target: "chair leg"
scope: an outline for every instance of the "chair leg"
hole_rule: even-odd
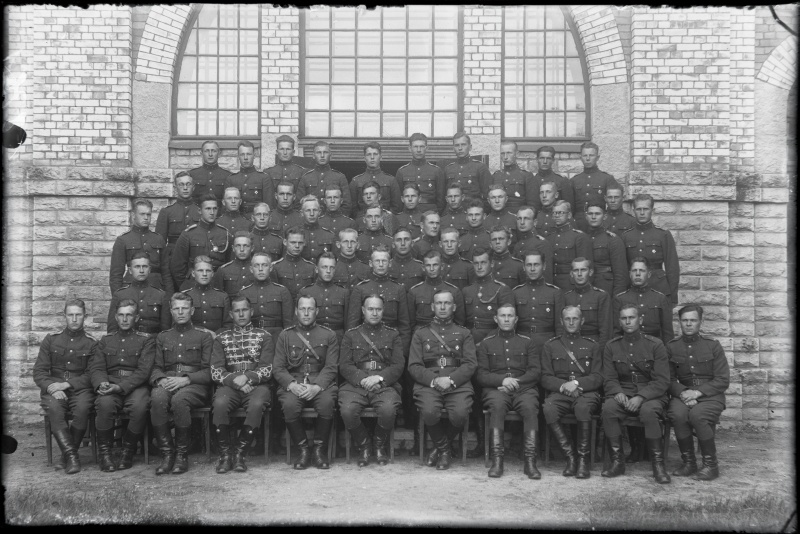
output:
[[[425,465],[425,454],[424,456],[426,436],[425,431],[425,425],[422,417],[419,415],[419,429],[418,431],[420,439],[419,446],[419,451],[420,465]]]
[[[345,430],[345,448],[346,460],[346,464],[350,464],[350,458],[351,438],[350,431],[346,429]]]
[[[207,459],[210,462],[212,458],[211,447],[211,435],[210,412],[204,412],[203,419],[203,423],[205,426],[205,444]]]
[[[286,459],[286,463],[291,466],[291,443],[288,428],[284,431],[285,433],[285,437]]]
[[[88,424],[88,431],[92,444],[92,455],[94,463],[96,464],[98,463],[97,456],[97,436],[95,424],[95,419],[94,414],[90,414]],[[80,448],[80,444],[76,444],[76,450]]]
[[[671,426],[669,420],[665,418],[663,444],[662,448],[663,452],[663,459],[665,463],[667,462],[670,439]]]
[[[262,415],[262,423],[264,439],[264,451],[265,463],[269,464],[269,449],[270,427],[270,410],[267,406]]]
[[[545,443],[544,444],[544,451],[543,466],[546,467],[551,457],[550,452],[550,443],[551,441],[550,428],[547,424],[544,426],[544,430],[543,434]]]
[[[465,421],[460,440],[461,449],[462,457],[462,465],[467,466],[467,451],[466,442],[468,434],[469,420],[469,414],[465,420]]]
[[[390,462],[394,464],[394,455],[395,451],[394,442],[394,426],[393,426],[390,431],[389,442]]]
[[[484,458],[485,466],[487,469],[490,465],[489,460],[489,455],[490,425],[490,416],[489,412],[484,412]]]
[[[144,436],[143,450],[145,462],[145,466],[149,464],[149,429],[147,424],[145,424],[144,429],[143,438]]]
[[[596,431],[597,421],[593,418],[591,419],[590,430],[591,434],[590,439],[590,448],[591,446],[590,455],[590,464],[594,461],[595,457],[596,435]]]
[[[46,440],[47,465],[52,467],[53,461],[52,440],[50,419],[48,415],[44,415],[45,432]]]

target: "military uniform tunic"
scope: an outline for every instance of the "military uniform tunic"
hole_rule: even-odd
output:
[[[273,342],[276,342],[278,336],[283,329],[292,325],[294,318],[294,300],[288,289],[283,285],[275,283],[268,279],[264,281],[256,281],[239,292],[239,296],[245,296],[252,305],[252,314],[251,321],[254,326],[268,331],[272,337]]]
[[[371,255],[373,250],[380,245],[384,245],[390,252],[392,249],[392,238],[384,233],[380,230],[375,231],[367,230],[358,236],[359,249],[356,254],[359,260],[366,264],[371,260]]]
[[[425,279],[425,274],[422,262],[412,257],[410,253],[402,257],[393,252],[389,273],[390,278],[404,287],[406,291],[415,285],[421,282]]]
[[[171,256],[171,271],[178,291],[191,286],[191,271],[195,257],[206,254],[211,260],[214,271],[229,260],[232,241],[232,236],[226,228],[215,223],[207,223],[202,220],[195,225],[188,227],[179,237]]]
[[[568,223],[561,226],[556,226],[546,237],[553,248],[554,262],[554,284],[567,292],[572,286],[570,275],[572,267],[572,260],[578,257],[582,257],[588,259],[592,259],[592,242],[583,232],[571,229]]]
[[[337,261],[334,275],[333,282],[349,290],[353,288],[358,283],[369,278],[371,274],[371,270],[369,266],[358,259],[355,255],[350,258],[346,258],[340,254],[337,257]]]
[[[185,229],[192,225],[197,223],[200,219],[200,209],[193,199],[183,200],[179,199],[159,211],[155,228],[155,232],[163,237],[167,245],[167,250],[171,251],[180,235]]]
[[[419,238],[414,241],[411,248],[414,258],[422,261],[425,254],[432,250],[437,250],[441,252],[441,249],[439,244],[440,236],[430,236],[422,233]]]
[[[335,252],[335,244],[336,238],[332,232],[321,226],[318,222],[313,224],[303,223],[303,229],[306,234],[306,244],[301,253],[302,258],[310,261],[315,264],[322,253],[329,252]]]
[[[465,306],[465,325],[471,332],[475,341],[479,343],[493,330],[498,328],[494,320],[497,309],[503,305],[514,305],[514,298],[510,288],[505,284],[494,279],[490,274],[482,278],[475,278],[474,283],[466,287],[462,290]]]
[[[613,187],[620,188],[621,186],[613,176],[600,170],[596,167],[591,168],[584,168],[584,171],[572,178],[572,185],[575,196],[575,203],[572,204],[573,214],[584,213],[587,204],[594,202],[605,203],[605,196],[607,189]]]
[[[403,211],[395,216],[395,220],[397,224],[396,228],[405,227],[410,231],[412,239],[417,239],[422,235],[421,226],[421,221],[424,211],[418,207],[413,210],[404,209]]]
[[[481,226],[476,228],[469,227],[466,232],[459,239],[459,253],[466,258],[472,259],[471,256],[475,247],[480,247],[491,253],[491,244],[490,235],[485,226]]]
[[[209,165],[204,163],[203,165],[197,168],[190,170],[189,174],[192,178],[194,182],[194,188],[192,196],[195,203],[199,206],[202,197],[208,194],[213,194],[220,202],[223,198],[226,181],[231,174],[228,170],[222,168],[217,164]]]
[[[381,197],[380,204],[381,208],[395,213],[399,212],[403,209],[403,205],[401,201],[401,193],[396,178],[385,173],[380,169],[372,170],[368,168],[365,172],[353,178],[349,185],[350,189],[350,194],[353,204],[353,217],[356,218],[366,210],[366,205],[363,199],[362,192],[365,185],[374,180],[379,186],[379,192]]]
[[[602,411],[603,426],[608,437],[615,437],[621,434],[620,421],[627,417],[636,416],[626,411],[613,397],[618,393],[623,393],[628,397],[639,396],[644,399],[639,411],[639,418],[645,426],[645,439],[656,439],[662,436],[659,420],[667,405],[667,389],[670,383],[669,362],[666,349],[660,340],[638,331],[611,339],[604,348],[603,361],[604,392],[606,397]]]
[[[290,423],[299,419],[302,409],[310,404],[316,410],[321,418],[329,419],[333,417],[338,391],[336,383],[338,374],[339,346],[336,334],[328,328],[317,324],[313,324],[307,327],[300,325],[289,327],[278,336],[273,371],[275,379],[279,383],[278,398],[281,404],[286,422]],[[294,381],[318,386],[323,389],[311,401],[304,401],[286,389]]]
[[[606,218],[603,224],[606,229],[621,237],[623,233],[635,226],[637,220],[632,216],[621,209],[617,210],[611,210],[609,209],[606,214]]]
[[[237,295],[242,288],[253,283],[255,280],[250,270],[250,259],[244,260],[235,259],[223,265],[217,270],[212,279],[211,284],[212,286],[225,292],[231,298]]]
[[[251,219],[247,217],[240,211],[230,212],[232,211],[226,211],[216,219],[216,223],[221,226],[226,228],[230,233],[233,241],[236,233],[241,231],[249,233],[253,223]]]
[[[133,280],[131,273],[127,272],[127,265],[135,253],[143,252],[147,254],[150,262],[150,273],[148,281],[152,286],[166,291],[171,294],[173,290],[173,285],[167,272],[168,260],[166,242],[160,234],[151,231],[147,228],[132,226],[130,230],[117,238],[112,248],[109,281],[110,288],[112,293],[116,291]]]
[[[229,314],[231,307],[229,294],[224,291],[213,287],[211,285],[201,286],[195,282],[194,286],[183,291],[192,298],[193,306],[195,309],[192,319],[193,324],[215,332],[224,327],[227,328],[233,324]]]
[[[299,198],[308,195],[314,195],[322,202],[325,198],[326,190],[328,186],[335,185],[341,189],[342,201],[340,208],[341,212],[348,214],[352,213],[353,203],[350,194],[350,189],[349,184],[345,175],[327,165],[322,166],[316,165],[313,169],[307,171],[300,177],[297,189]]]
[[[546,237],[556,229],[556,225],[552,215],[553,206],[548,207],[542,207],[537,213],[534,226],[538,234]]]
[[[523,268],[525,261],[525,254],[533,252],[538,252],[542,254],[545,269],[543,275],[546,282],[552,283],[554,274],[554,255],[552,245],[543,236],[539,235],[533,230],[526,232],[521,232],[517,234],[518,239],[513,248],[512,255],[523,262]]]
[[[104,381],[121,387],[121,393],[98,395],[95,400],[97,428],[105,430],[113,427],[116,413],[121,409],[129,418],[128,430],[135,434],[140,434],[144,431],[150,407],[150,396],[148,381],[155,360],[155,342],[152,337],[132,330],[123,331],[119,330],[114,334],[105,336],[96,344],[90,363],[90,379],[95,392]]]
[[[381,226],[379,231],[385,234],[391,238],[393,235],[396,228],[398,228],[398,224],[396,215],[385,209],[381,209]],[[357,213],[354,223],[354,229],[360,234],[368,231],[366,224],[364,221],[365,212],[363,211]]]
[[[526,170],[521,169],[516,163],[497,171],[491,176],[490,185],[499,184],[504,185],[508,198],[506,209],[515,213],[521,207],[525,205],[532,206],[538,200],[539,196],[538,184],[535,180],[533,174]]]
[[[238,173],[233,174],[226,179],[226,188],[230,187],[234,187],[238,189],[241,195],[241,211],[247,214],[251,213],[256,204],[262,202],[268,203],[272,209],[275,205],[275,188],[272,181],[268,175],[255,169],[253,166],[246,168],[241,168]]]
[[[719,421],[719,417],[726,405],[725,393],[730,383],[730,371],[728,361],[721,345],[718,341],[700,334],[690,336],[684,335],[668,342],[666,346],[670,364],[670,383],[668,391],[671,397],[668,413],[674,427],[677,439],[690,437],[694,428],[699,440],[713,439],[714,435],[714,427]],[[687,389],[695,390],[702,393],[694,406],[688,407],[679,398],[681,392]]]
[[[523,284],[527,279],[524,269],[524,263],[520,260],[512,256],[508,250],[502,254],[491,253],[492,269],[492,275],[496,280],[505,284],[510,287],[515,287],[520,284]]]
[[[561,322],[561,312],[564,306],[563,292],[556,286],[546,283],[542,277],[536,280],[528,280],[523,284],[517,286],[512,290],[518,319],[517,332],[530,337],[539,348],[554,335],[561,335],[563,328]]]
[[[312,284],[316,275],[315,268],[313,263],[299,256],[293,256],[287,253],[283,258],[274,263],[270,276],[272,280],[286,287],[292,296],[294,301],[300,289],[308,285]]]
[[[462,236],[467,233],[470,228],[467,219],[466,210],[462,207],[456,210],[452,210],[448,205],[442,213],[440,219],[440,227],[442,230],[450,227],[454,227],[459,231],[459,235]]]
[[[454,322],[459,325],[464,325],[466,321],[465,307],[463,295],[459,289],[454,285],[445,281],[441,277],[434,279],[427,278],[422,282],[412,287],[408,292],[408,305],[410,324],[412,332],[419,328],[429,325],[433,320],[435,315],[431,306],[434,300],[434,295],[441,290],[449,290],[453,295],[455,305]]]
[[[88,417],[95,397],[90,378],[89,364],[97,341],[83,330],[73,331],[66,328],[57,334],[47,334],[40,344],[39,351],[33,369],[33,381],[40,388],[41,406],[49,416],[53,433],[68,427],[65,417],[67,412],[71,412],[73,417],[72,424],[73,428],[88,429]],[[72,387],[63,391],[68,399],[59,401],[46,392],[50,384],[68,382]]]
[[[346,332],[341,344],[339,371],[343,379],[339,392],[339,403],[341,415],[346,427],[351,430],[357,428],[361,423],[360,418],[364,408],[372,407],[377,411],[379,425],[385,429],[393,428],[397,411],[401,403],[400,394],[401,390],[400,379],[405,368],[405,360],[402,341],[397,330],[386,326],[381,323],[373,326],[365,323]],[[361,386],[361,380],[376,375],[383,377],[381,388],[376,391],[368,391]],[[365,335],[373,345],[364,339]]]
[[[607,292],[611,296],[616,295],[626,289],[629,281],[627,260],[624,245],[620,237],[612,232],[602,228],[589,228],[586,234],[591,239],[592,257],[594,264],[594,275],[592,279],[593,285]]]
[[[361,309],[364,299],[371,295],[381,295],[384,301],[383,323],[398,330],[405,347],[407,347],[411,337],[407,296],[403,285],[392,280],[388,275],[378,276],[373,273],[371,279],[363,281],[355,286],[351,292],[347,324],[348,330],[362,323],[362,313]]]
[[[601,345],[595,341],[578,333],[565,333],[560,336],[552,338],[543,346],[541,358],[542,372],[541,384],[544,390],[548,392],[542,409],[548,425],[557,422],[564,416],[574,414],[578,421],[590,421],[592,416],[598,413],[601,405],[601,390],[603,382]],[[563,383],[577,380],[580,394],[577,398],[561,393],[560,389]],[[570,352],[575,359],[570,358]]]
[[[215,337],[210,366],[212,380],[216,386],[212,402],[213,410],[213,424],[218,425],[227,425],[230,421],[230,413],[240,407],[244,408],[246,413],[244,424],[253,428],[260,427],[263,411],[269,407],[272,393],[270,386],[274,356],[274,343],[270,334],[266,329],[259,328],[250,323],[243,327],[235,326],[223,330]],[[233,382],[239,375],[245,375],[248,379],[248,383],[255,388],[246,394]]]
[[[580,307],[584,323],[581,329],[581,334],[596,341],[602,346],[612,337],[613,324],[611,296],[604,291],[589,284],[580,287],[574,286],[571,290],[564,293],[564,305]]]
[[[489,168],[482,161],[474,161],[469,157],[464,158],[458,158],[445,167],[446,185],[446,189],[456,183],[460,184],[465,200],[474,199],[480,199],[485,201],[488,195],[488,188],[491,181],[491,174]]]
[[[651,272],[650,286],[666,295],[674,306],[678,301],[678,289],[680,277],[680,267],[674,239],[671,232],[656,226],[651,221],[643,225],[637,223],[634,227],[622,234],[622,239],[626,248],[628,264],[637,256],[644,256],[650,264]]]
[[[536,181],[536,199],[533,204],[537,212],[543,208],[541,201],[540,190],[541,184],[547,181],[554,181],[558,192],[558,199],[568,201],[573,208],[575,205],[575,194],[572,182],[571,180],[550,170],[546,171],[538,171],[534,177]]]
[[[206,406],[210,397],[210,386],[211,382],[210,367],[214,337],[209,331],[197,328],[190,323],[186,323],[161,333],[156,338],[156,353],[155,362],[150,376],[151,392],[151,419],[154,426],[169,423],[168,412],[172,412],[176,427],[189,427],[191,423],[191,410]],[[159,380],[168,377],[189,377],[190,384],[172,392],[157,384]]]
[[[115,316],[118,303],[126,299],[134,300],[137,304],[138,321],[134,327],[137,331],[149,334],[155,334],[170,328],[171,320],[169,297],[163,290],[152,287],[146,281],[142,282],[135,281],[113,293],[107,321],[107,331],[110,335],[119,329]]]
[[[278,184],[282,181],[293,182],[296,193],[300,191],[299,187],[301,178],[308,170],[292,161],[286,162],[278,160],[275,165],[261,171],[271,180],[274,192],[277,192]],[[297,202],[303,195],[298,194],[296,198]],[[271,207],[274,207],[274,196]],[[324,198],[324,194],[320,197],[320,201]]]
[[[516,216],[505,209],[501,211],[491,211],[487,214],[482,226],[491,234],[491,229],[496,226],[502,226],[508,229],[512,234],[512,241],[516,240],[513,237],[516,232],[517,225],[516,224]]]
[[[614,320],[618,317],[622,306],[628,304],[636,306],[644,317],[641,329],[644,333],[661,339],[665,345],[675,337],[672,320],[672,305],[664,294],[646,285],[644,286],[633,286],[626,291],[619,293],[612,301]],[[618,335],[622,335],[622,331],[616,320],[617,325],[614,332]]]
[[[274,263],[283,256],[283,239],[273,233],[268,229],[261,229],[253,227],[250,232],[253,239],[252,255],[258,252],[263,252],[268,253]]]
[[[332,282],[325,282],[318,277],[314,283],[299,290],[298,298],[305,296],[314,296],[318,309],[317,323],[334,331],[340,341],[344,333],[348,313],[350,294],[350,290]]]
[[[286,239],[286,230],[295,226],[302,227],[305,221],[300,213],[292,208],[287,210],[277,206],[271,213],[271,215],[268,226],[269,231],[282,239]]]
[[[449,256],[442,254],[441,273],[442,279],[454,285],[461,290],[468,285],[475,277],[474,269],[471,263],[463,258],[456,254]]]
[[[343,214],[341,210],[335,212],[327,212],[318,219],[320,226],[326,228],[334,234],[335,241],[339,241],[339,235],[341,231],[349,228],[351,229],[355,229],[355,223],[353,219]],[[342,206],[342,210],[344,210],[344,206]]]
[[[420,190],[420,198],[418,209],[422,212],[432,210],[440,213],[445,206],[445,174],[441,168],[425,159],[419,160],[413,160],[399,168],[396,174],[396,178],[401,196],[406,184],[416,184]]]
[[[489,411],[491,428],[503,429],[506,413],[512,409],[520,414],[523,420],[523,431],[538,430],[538,418],[539,406],[537,386],[541,377],[540,353],[529,337],[506,331],[499,330],[487,336],[477,347],[477,364],[476,381],[482,388],[482,397],[485,408]],[[519,383],[519,389],[510,394],[497,389],[507,377],[516,378]]]

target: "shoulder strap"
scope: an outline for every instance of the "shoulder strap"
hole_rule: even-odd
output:
[[[310,351],[317,360],[321,360],[317,354],[314,349],[311,345],[309,341],[297,330],[295,330],[295,332],[300,339],[308,350]]]
[[[564,343],[562,337],[558,337],[559,341],[571,359],[577,366],[582,374],[586,372],[584,370],[583,368],[578,361],[574,355],[573,352],[568,349]]]
[[[433,334],[440,343],[450,354],[456,358],[458,358],[461,356],[457,352],[448,345],[445,341],[434,329],[429,327],[430,332]]]
[[[364,334],[363,330],[359,329],[358,332],[369,345],[371,349],[375,351],[382,361],[386,362],[387,361],[383,354],[371,340]]]

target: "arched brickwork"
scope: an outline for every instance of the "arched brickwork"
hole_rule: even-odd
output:
[[[135,63],[135,80],[171,84],[172,82],[182,34],[186,27],[193,9],[193,5],[157,5],[151,9],[145,26]]]
[[[593,86],[628,82],[628,71],[622,43],[614,14],[610,6],[596,5],[587,6],[571,6],[571,12],[579,32],[585,54],[591,82]]]
[[[790,90],[795,82],[797,65],[797,38],[793,36],[789,36],[780,45],[776,47],[765,61],[758,73],[757,78],[770,84],[783,89]]]

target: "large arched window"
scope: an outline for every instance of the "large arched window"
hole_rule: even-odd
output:
[[[554,6],[529,6],[505,7],[503,19],[503,101],[502,129],[504,138],[536,140],[583,140],[589,138],[589,96],[585,62],[581,49],[579,36],[565,8]]]
[[[447,138],[460,128],[461,109],[460,50],[461,37],[459,11],[456,6],[439,5],[367,9],[318,7],[304,13],[302,39],[302,112],[301,133],[307,137],[369,138],[402,138],[419,131],[431,137]]]
[[[260,88],[260,9],[258,5],[216,5],[208,4],[198,7],[188,36],[184,42],[173,95],[174,106],[172,133],[175,137],[207,137],[226,138],[255,137],[259,135]]]

